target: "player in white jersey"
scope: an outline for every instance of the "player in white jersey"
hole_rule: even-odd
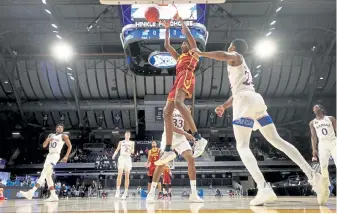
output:
[[[236,141],[238,152],[242,161],[257,184],[258,190],[258,194],[250,203],[250,205],[262,205],[268,202],[276,200],[277,197],[271,187],[267,184],[254,156],[249,147],[250,139],[252,131],[259,129],[262,135],[276,148],[282,151],[302,169],[307,176],[317,193],[323,186],[321,182],[321,175],[315,172],[305,160],[296,148],[291,144],[287,142],[280,137],[272,120],[267,111],[267,107],[261,95],[255,91],[252,81],[252,75],[242,55],[247,51],[248,46],[244,39],[235,39],[231,44],[227,51],[202,52],[197,49],[191,50],[200,56],[222,61],[227,61],[228,65],[227,69],[232,92],[232,96],[223,105],[216,107],[217,116],[222,116],[225,110],[233,105],[233,129]],[[318,201],[323,198],[319,197]]]
[[[189,127],[185,123],[184,119],[178,109],[174,109],[173,114],[173,134],[172,149],[176,154],[182,155],[187,162],[188,166],[188,173],[190,180],[191,189],[191,193],[189,199],[192,202],[201,203],[204,201],[197,195],[196,182],[196,175],[195,162],[193,156],[192,149],[187,139],[194,140],[193,136],[185,131],[183,130],[189,130]],[[166,165],[158,164],[153,174],[153,180],[151,184],[150,192],[148,194],[146,199],[147,203],[155,203],[155,190],[158,184],[161,175],[165,169]],[[166,146],[166,135],[165,128],[162,136],[161,147],[162,152]],[[191,109],[189,105],[187,107],[191,113]]]
[[[329,163],[329,159],[332,155],[336,165],[337,158],[336,143],[337,138],[336,137],[336,119],[332,116],[325,116],[324,107],[318,104],[313,106],[313,111],[317,117],[312,120],[309,124],[311,135],[313,161],[317,161],[317,156],[319,159],[320,166],[323,179],[324,185],[329,186],[329,174],[328,169]],[[330,192],[326,191],[325,193],[322,193],[325,197],[322,203],[326,203],[329,197]],[[318,144],[318,152],[317,149],[317,142]]]
[[[72,146],[68,136],[64,133],[63,135],[64,127],[61,123],[56,126],[56,134],[50,134],[43,144],[43,148],[46,148],[49,144],[49,153],[46,158],[43,169],[39,178],[37,182],[34,187],[30,190],[26,192],[20,191],[23,197],[30,200],[32,199],[36,190],[40,187],[42,183],[46,180],[49,189],[51,194],[49,198],[44,201],[49,202],[58,201],[58,197],[55,191],[54,183],[52,177],[53,172],[53,168],[57,163],[60,159],[60,154],[64,144],[68,146],[66,154],[60,162],[66,163],[68,159],[70,153],[72,149]]]
[[[120,196],[120,189],[123,173],[124,170],[125,174],[125,189],[121,199],[125,200],[127,196],[128,193],[129,181],[130,172],[132,168],[132,162],[131,155],[134,154],[134,142],[129,140],[131,135],[130,131],[126,131],[125,134],[125,140],[119,142],[118,146],[114,153],[111,159],[115,159],[116,155],[120,150],[120,155],[118,159],[118,175],[116,185],[116,191],[115,198],[119,198]]]

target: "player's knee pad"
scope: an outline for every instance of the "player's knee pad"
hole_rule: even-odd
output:
[[[273,123],[273,122],[272,118],[268,115],[267,115],[263,117],[258,119],[257,122],[258,120],[258,122],[261,126],[262,127],[266,126]]]
[[[254,120],[250,118],[245,117],[241,117],[241,118],[233,120],[232,123],[234,125],[240,126],[242,127],[253,128],[254,124]]]
[[[148,176],[148,183],[152,183],[153,177],[154,176]]]

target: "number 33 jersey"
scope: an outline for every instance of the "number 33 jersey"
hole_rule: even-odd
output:
[[[60,154],[62,149],[65,142],[63,140],[63,134],[51,134],[50,138],[52,139],[49,144],[49,153],[56,153]]]
[[[241,65],[237,66],[232,66],[228,64],[227,68],[228,72],[229,82],[230,80],[230,86],[232,91],[232,95],[234,95],[239,92],[246,91],[255,91],[253,83],[252,78],[251,72],[246,63],[244,59],[242,58],[243,61]]]
[[[182,130],[184,129],[184,120],[180,112],[176,109],[174,109],[173,114],[173,123],[174,127],[175,127]],[[164,129],[164,134],[165,132],[165,127]],[[174,134],[176,134],[175,132]]]
[[[313,121],[313,124],[316,130],[317,138],[318,136],[319,141],[323,141],[325,140],[337,138],[335,132],[333,128],[332,122],[328,116],[324,116],[324,118],[319,120],[315,118]]]

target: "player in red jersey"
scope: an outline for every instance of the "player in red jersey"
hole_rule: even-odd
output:
[[[166,165],[163,173],[163,190],[164,198],[166,197],[170,199],[172,195],[171,194],[171,180],[172,174],[169,166]]]
[[[148,193],[150,190],[153,177],[154,169],[155,171],[156,166],[154,163],[159,159],[161,151],[160,150],[157,146],[157,145],[156,141],[152,141],[152,147],[150,151],[149,149],[148,155],[148,159],[146,165],[147,169],[148,167],[148,172],[147,174],[149,179],[148,184]],[[159,198],[162,194],[161,189],[161,185],[159,182],[158,186],[159,194]]]
[[[166,146],[163,154],[159,160],[155,164],[160,166],[165,164],[172,160],[176,157],[176,153],[171,149],[172,145],[173,131],[173,112],[175,108],[179,111],[187,124],[190,128],[195,139],[195,148],[193,156],[195,158],[202,154],[207,144],[207,142],[198,132],[192,116],[184,103],[185,98],[192,98],[192,95],[195,83],[195,77],[194,72],[199,61],[199,57],[190,52],[190,48],[197,48],[197,44],[190,31],[178,14],[174,17],[182,23],[182,32],[187,36],[187,41],[183,42],[181,46],[182,53],[180,56],[177,52],[170,44],[169,33],[170,22],[165,23],[166,32],[165,41],[165,48],[177,62],[176,69],[176,78],[173,87],[169,93],[167,102],[164,111],[164,116],[166,136]]]

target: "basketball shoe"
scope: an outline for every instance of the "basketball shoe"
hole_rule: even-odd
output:
[[[206,139],[202,138],[198,140],[195,143],[194,151],[193,156],[193,158],[196,158],[202,155],[207,145],[208,141]]]
[[[266,203],[274,201],[278,198],[277,197],[272,188],[268,185],[268,186],[262,189],[259,189],[257,194],[254,199],[250,201],[250,206],[262,206]]]
[[[197,195],[197,193],[193,194],[192,193],[189,197],[189,201],[193,203],[202,203],[205,201]]]
[[[168,163],[169,162],[173,160],[177,157],[176,153],[173,151],[165,151],[159,160],[158,159],[155,163],[156,166],[161,166]]]
[[[26,192],[22,191],[20,191],[20,194],[25,198],[29,200],[31,200],[33,198],[34,192],[31,190],[30,190]]]
[[[59,199],[57,195],[55,194],[57,193],[51,193],[49,197],[49,199],[48,197],[45,201],[44,199],[44,202],[55,202],[59,201]]]

